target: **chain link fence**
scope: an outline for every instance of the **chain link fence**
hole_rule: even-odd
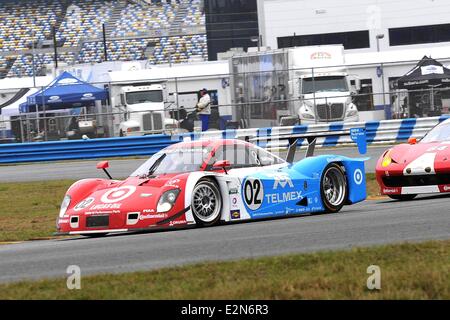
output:
[[[135,84],[117,82],[91,83],[109,90],[109,99],[87,106],[53,110],[47,106],[36,107],[30,112],[22,113],[8,109],[7,102],[14,100],[14,94],[24,89],[1,89],[0,143],[86,139],[162,133],[168,134],[201,130],[201,125],[195,110],[195,105],[200,97],[197,90],[207,87],[211,97],[211,113],[209,121],[209,130],[270,127],[283,125],[312,124],[339,122],[428,117],[449,113],[450,101],[450,88],[428,87],[406,90],[395,89],[395,77],[359,78],[350,74],[351,66],[339,67],[288,69],[282,59],[261,64],[261,59],[252,64],[232,66],[233,74],[217,74],[159,79],[138,79]],[[126,98],[121,97],[124,86],[150,85],[163,83],[163,98],[158,107],[144,108],[139,110],[126,103]],[[380,68],[379,64],[352,66],[356,68]],[[414,63],[403,62],[404,75]],[[138,124],[134,126],[122,126],[127,121]],[[390,64],[384,63],[381,68],[387,69]]]

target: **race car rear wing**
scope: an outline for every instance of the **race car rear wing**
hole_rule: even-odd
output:
[[[313,156],[316,144],[318,138],[327,137],[331,137],[350,136],[352,140],[357,143],[360,154],[365,154],[367,151],[367,145],[365,129],[363,128],[353,128],[349,130],[333,131],[323,131],[307,133],[291,134],[284,134],[261,136],[252,138],[246,137],[246,140],[251,142],[279,140],[288,140],[288,152],[285,160],[290,163],[294,162],[294,158],[299,139],[306,139],[308,144],[305,157],[309,157]]]

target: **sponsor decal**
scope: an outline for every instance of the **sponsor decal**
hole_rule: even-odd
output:
[[[286,210],[286,214],[291,214],[289,213],[295,212],[295,210],[291,208],[287,207]]]
[[[94,210],[109,209],[120,209],[122,204],[98,204],[91,207],[90,210]]]
[[[67,219],[59,219],[58,223],[60,224],[64,224],[69,223],[69,220]]]
[[[168,215],[164,213],[159,213],[161,214],[141,214],[139,218],[140,220],[153,219],[164,219],[168,217]]]
[[[234,195],[230,195],[231,210],[232,209],[237,209],[239,208],[238,201],[238,195],[232,194]]]
[[[95,199],[91,197],[88,197],[80,202],[74,207],[74,211],[78,211],[82,210],[86,208],[90,205],[92,204]]]
[[[170,180],[167,184],[168,185],[175,185],[179,183],[180,183],[180,179],[172,179],[174,180]]]
[[[292,189],[294,186],[294,185],[291,179],[288,175],[284,174],[276,174],[272,175],[267,175],[274,179],[273,189],[275,190],[278,189],[279,185],[281,188],[285,188],[288,184]]]
[[[355,170],[354,175],[354,180],[357,185],[360,185],[363,181],[363,175],[361,170],[360,169],[356,169],[358,170]]]
[[[264,192],[263,185],[260,179],[249,178],[245,181],[244,186],[244,198],[245,202],[250,210],[256,210],[260,208],[262,204],[262,201],[264,197]]]
[[[94,99],[94,95],[91,93],[86,93],[82,96],[81,100],[90,100]]]
[[[229,188],[229,193],[230,195],[234,194],[238,194],[239,192],[240,191],[236,188],[231,188],[230,190]]]
[[[408,86],[421,84],[425,84],[429,83],[429,80],[418,80],[416,81],[409,81],[404,83],[404,86]]]
[[[444,185],[440,186],[440,188],[441,192],[450,192],[450,185]]]
[[[60,99],[60,97],[58,96],[50,96],[48,100],[50,101],[48,102],[53,102],[61,100]]]
[[[169,222],[169,226],[172,226],[185,224],[188,222],[185,220],[177,220],[175,221],[171,221]]]
[[[386,194],[395,194],[400,193],[400,188],[383,188],[383,193]]]
[[[240,210],[231,210],[230,213],[230,217],[232,220],[235,219],[240,219]]]
[[[421,71],[422,75],[437,74],[444,74],[444,70],[442,66],[433,65],[429,65],[427,66],[421,67]]]
[[[62,79],[57,82],[58,85],[66,85],[79,83],[80,82],[76,79],[72,78],[64,78],[66,79]]]
[[[267,202],[270,204],[284,203],[290,201],[299,200],[302,198],[301,195],[302,191],[292,191],[290,192],[286,192],[279,194],[269,194],[265,195]]]
[[[115,203],[123,200],[127,198],[133,194],[136,190],[136,186],[121,186],[123,187],[114,188],[108,191],[104,194],[102,195],[101,200],[104,203]]]
[[[153,209],[145,209],[141,212],[146,213],[152,213],[156,211]]]
[[[83,214],[88,215],[102,215],[117,214],[121,212],[120,210],[113,210],[105,211],[101,210],[103,211],[92,211],[86,212]]]
[[[318,51],[320,52],[315,52],[310,55],[310,59],[312,60],[327,59],[331,59],[332,57],[332,55],[328,52],[322,51]]]

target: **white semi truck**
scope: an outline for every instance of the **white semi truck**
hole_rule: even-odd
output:
[[[341,121],[350,122],[359,120],[359,116],[357,107],[353,102],[352,96],[359,90],[360,85],[360,81],[355,77],[350,76],[347,69],[344,65],[344,49],[342,45],[329,45],[323,46],[300,47],[289,49],[289,67],[292,71],[290,77],[290,90],[291,96],[296,102],[296,108],[301,124]]]
[[[328,45],[326,46],[317,46],[299,47],[248,53],[235,55],[230,58],[230,71],[233,75],[231,86],[232,102],[242,105],[233,109],[235,120],[245,119],[249,121],[251,127],[267,127],[279,125],[291,125],[297,123],[305,124],[314,123],[359,121],[358,107],[353,103],[353,94],[359,90],[359,79],[349,75],[344,63],[343,45]]]
[[[177,121],[170,118],[166,109],[167,95],[165,85],[161,83],[141,84],[114,84],[111,88],[113,111],[119,115],[115,117],[114,126],[115,136],[132,136],[159,133],[170,133],[177,129],[178,125]]]

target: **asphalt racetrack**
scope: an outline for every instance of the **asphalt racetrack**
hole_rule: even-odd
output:
[[[126,272],[187,264],[205,261],[217,261],[323,250],[346,249],[356,246],[366,246],[380,244],[450,238],[449,196],[427,196],[413,201],[403,202],[387,200],[367,201],[351,206],[345,206],[340,213],[286,218],[225,225],[213,227],[133,234],[114,235],[95,239],[80,237],[76,238],[27,242],[0,246],[0,282],[7,282],[25,279],[39,279],[49,277],[67,277],[66,270],[69,265],[80,266],[82,275],[101,273]]]
[[[0,182],[17,182],[38,181],[68,179],[76,180],[80,179],[89,178],[104,177],[104,173],[96,169],[96,163],[100,160],[91,160],[87,161],[50,162],[46,163],[31,163],[22,165],[0,166]],[[316,148],[315,155],[326,154],[333,154],[342,155],[350,157],[371,157],[366,163],[366,172],[373,173],[375,169],[376,162],[380,156],[390,146],[370,146],[366,155],[360,155],[356,147],[328,148]],[[113,178],[123,178],[128,176],[148,159],[144,157],[137,159],[115,160],[110,160],[110,172]],[[298,149],[295,160],[300,160],[304,155],[305,150]],[[282,152],[278,155],[283,158],[286,156],[286,152]]]

